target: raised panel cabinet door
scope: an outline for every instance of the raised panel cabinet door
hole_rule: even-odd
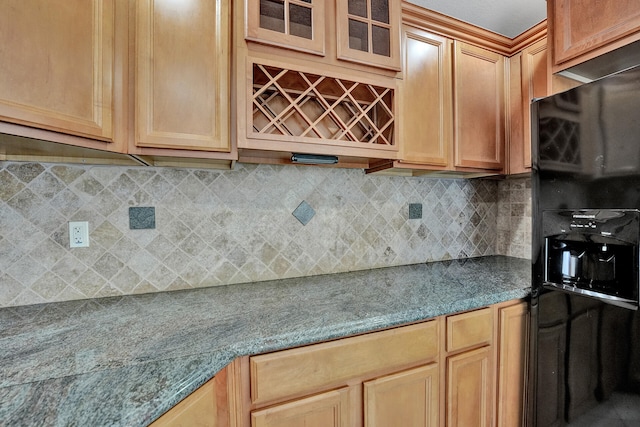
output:
[[[251,427],[350,427],[352,424],[349,418],[350,411],[349,394],[349,388],[343,388],[287,403],[252,412],[251,417]]]
[[[437,364],[432,364],[407,371],[386,376],[364,383],[365,427],[390,427],[401,426],[424,427],[437,427],[439,423],[439,368]]]
[[[522,50],[521,60],[523,116],[524,134],[522,156],[523,170],[530,170],[531,166],[531,103],[533,99],[545,97],[549,94],[549,81],[551,73],[548,67],[547,58],[547,39],[545,38]]]
[[[336,0],[337,46],[337,53],[338,59],[364,64],[397,71],[401,69],[400,49],[401,15],[401,2],[394,0]]]
[[[403,29],[403,43],[404,79],[399,83],[400,99],[400,111],[398,118],[400,125],[400,156],[402,162],[432,165],[445,167],[451,164],[450,155],[453,142],[452,135],[451,45],[453,41],[406,25]]]
[[[325,52],[325,0],[245,0],[245,38],[252,41],[324,56]]]
[[[519,427],[523,425],[524,419],[524,402],[525,378],[528,344],[528,321],[529,317],[528,306],[526,301],[518,304],[500,309],[499,314],[499,336],[497,394],[497,427]]]
[[[455,165],[459,167],[499,170],[503,169],[503,159],[506,127],[504,123],[505,109],[505,60],[502,55],[458,41],[454,41],[455,50],[454,57],[454,117]]]
[[[230,114],[229,81],[230,65],[229,0],[194,0],[186,1],[164,0],[137,0],[136,39],[136,145],[143,147],[184,149],[214,151],[230,151],[229,126]]]
[[[558,69],[553,71],[558,71],[563,68],[560,64],[583,55],[587,56],[591,52],[604,47],[626,37],[630,37],[631,41],[638,40],[640,36],[638,29],[640,25],[640,0],[603,0],[596,3],[582,0],[550,0],[548,6],[553,37],[553,63]],[[605,50],[598,53],[606,53],[606,48]]]
[[[112,116],[113,112],[115,0],[3,0],[0,5],[0,120],[76,135],[108,141],[112,138],[113,131]]]
[[[465,427],[469,426],[488,427],[492,425],[493,409],[493,400],[492,396],[493,390],[491,360],[492,348],[488,346],[447,358],[447,398],[446,403],[447,411],[446,426],[451,427]]]

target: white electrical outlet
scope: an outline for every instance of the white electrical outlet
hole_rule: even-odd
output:
[[[69,234],[70,248],[89,247],[89,242],[88,221],[79,221],[77,222],[69,222]]]

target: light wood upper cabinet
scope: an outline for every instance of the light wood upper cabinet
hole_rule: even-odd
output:
[[[398,117],[399,125],[399,160],[392,165],[396,169],[411,169],[418,174],[428,171],[438,171],[445,173],[497,174],[503,172],[505,144],[505,111],[506,107],[505,90],[505,56],[480,47],[439,35],[411,25],[404,25],[402,34],[403,62],[403,79],[399,81],[400,113]]]
[[[401,7],[399,1],[391,0],[337,0],[337,54],[339,59],[366,64],[372,64],[385,68],[400,71],[400,35]]]
[[[247,0],[246,14],[247,24],[245,30],[245,38],[249,40],[297,50],[323,56],[325,52],[325,0]]]
[[[392,71],[400,71],[400,33],[401,11],[400,2],[390,0],[244,0],[244,38],[249,41],[312,55],[305,59],[313,61],[321,57],[324,65],[333,64],[350,67],[349,62]],[[297,57],[302,59],[304,55]]]
[[[511,115],[509,151],[509,174],[527,173],[531,171],[531,103],[533,99],[544,97],[550,94],[549,83],[551,78],[547,58],[547,39],[543,38],[526,47],[518,54],[510,58],[510,111]]]
[[[505,133],[505,60],[502,55],[462,42],[454,41],[454,116],[455,166],[496,170],[503,170]]]
[[[640,39],[640,0],[606,0],[598,2],[597,6],[590,2],[579,0],[548,0],[547,5],[550,34],[553,46],[552,53],[552,65],[554,73],[575,65]]]
[[[230,102],[229,81],[230,65],[229,4],[227,0],[193,0],[182,2],[171,0],[141,0],[137,3],[136,38],[136,120],[136,146],[147,147],[213,151],[230,151]]]
[[[451,164],[453,126],[452,121],[451,49],[452,43],[450,39],[430,33],[411,26],[403,26],[404,79],[399,82],[400,151],[399,156],[401,162],[431,165],[444,168]]]
[[[77,0],[35,1],[8,0],[0,2],[0,99],[0,120],[76,135],[111,141],[114,133],[112,117],[114,106],[115,75],[114,64],[115,59],[114,42],[116,27],[116,0]]]

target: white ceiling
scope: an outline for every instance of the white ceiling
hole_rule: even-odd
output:
[[[526,30],[537,24],[546,18],[546,0],[408,0],[409,2],[441,13],[509,37],[514,38]]]

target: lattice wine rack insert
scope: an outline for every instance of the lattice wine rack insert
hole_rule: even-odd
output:
[[[394,144],[393,88],[283,68],[282,67],[253,64],[253,92],[252,121],[254,136],[298,141],[317,142],[321,140],[338,142],[342,145],[357,145],[363,143],[372,148],[392,148]]]

